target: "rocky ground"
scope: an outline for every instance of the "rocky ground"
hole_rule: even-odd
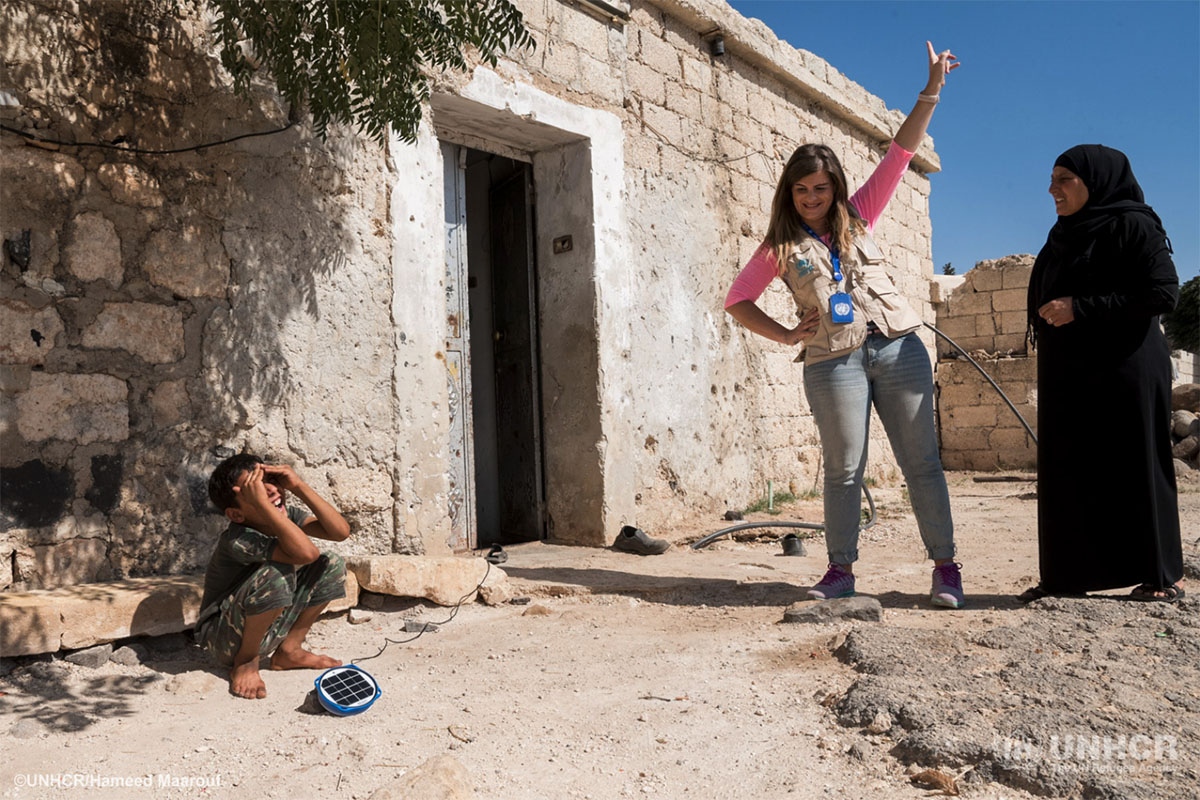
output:
[[[511,548],[506,570],[514,603],[464,605],[443,627],[360,662],[383,686],[383,697],[363,716],[336,718],[313,706],[311,672],[266,673],[267,699],[244,701],[227,695],[224,672],[211,668],[182,635],[122,644],[111,658],[99,654],[0,661],[0,797],[432,797],[396,784],[436,757],[451,756],[459,787],[444,797],[497,798],[918,798],[940,785],[972,798],[1183,798],[1200,796],[1200,601],[1192,595],[1175,605],[1132,603],[1116,596],[1047,600],[1023,608],[1012,598],[1037,575],[1032,482],[976,482],[970,474],[954,474],[951,488],[970,608],[955,612],[927,608],[928,571],[901,488],[877,490],[881,521],[863,536],[858,589],[879,601],[882,620],[787,624],[782,617],[824,569],[820,536],[807,540],[807,557],[781,557],[774,529],[692,551],[685,544],[725,523],[691,518],[653,533],[677,542],[667,554],[652,557],[534,544]],[[324,618],[312,630],[314,648],[347,659],[373,656],[388,638],[404,640],[414,620],[445,621],[451,609],[377,596],[367,622],[351,625],[345,613]],[[1187,483],[1179,496],[1190,569],[1186,586],[1199,596],[1200,489]],[[819,501],[788,507],[777,519],[820,520]],[[26,785],[65,773],[92,784],[86,789]],[[148,776],[151,787],[113,786]]]

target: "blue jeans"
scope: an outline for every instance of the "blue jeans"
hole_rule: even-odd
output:
[[[858,351],[804,367],[804,387],[820,436],[823,451],[825,531],[829,562],[845,565],[856,562],[863,478],[868,454],[870,407],[874,403],[905,479],[922,540],[931,559],[953,558],[955,551],[949,498],[935,431],[932,373],[927,351],[915,332],[892,340],[873,332]]]

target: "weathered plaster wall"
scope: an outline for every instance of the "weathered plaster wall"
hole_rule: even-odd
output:
[[[597,260],[597,337],[604,387],[604,470],[624,477],[606,482],[607,537],[625,520],[653,527],[693,510],[708,513],[743,507],[761,495],[767,479],[801,490],[819,484],[819,444],[802,389],[802,366],[791,363],[795,352],[746,333],[723,312],[724,292],[763,237],[777,173],[796,145],[811,141],[827,142],[842,155],[851,183],[860,184],[870,173],[902,117],[818,58],[781,42],[761,23],[740,17],[723,2],[633,2],[628,21],[598,18],[571,4],[550,0],[520,4],[541,45],[536,52],[501,65],[500,76],[615,115],[622,125],[627,256],[619,262]],[[939,168],[929,144],[919,154],[876,233],[892,259],[897,285],[929,321],[930,236],[927,171]],[[897,474],[881,425],[873,425],[871,475],[886,480]],[[793,317],[793,302],[778,285],[763,298],[766,309],[783,320]],[[703,34],[718,28],[725,34],[726,55],[713,58]]]
[[[284,133],[178,155],[138,155],[100,148],[41,149],[7,133],[0,141],[3,237],[11,243],[0,274],[4,406],[0,461],[3,472],[0,589],[46,586],[198,568],[206,562],[223,519],[209,513],[204,483],[219,458],[243,448],[290,462],[346,512],[357,532],[346,552],[385,552],[423,547],[398,518],[397,497],[428,488],[411,478],[415,463],[397,455],[391,271],[390,188],[396,177],[381,148],[338,130],[325,144],[295,127]],[[283,126],[288,112],[261,86],[249,102],[234,97],[211,49],[207,27],[192,4],[80,2],[32,1],[3,4],[3,71],[0,81],[22,104],[5,110],[4,123],[64,141],[113,142],[148,149],[174,148]],[[29,232],[29,258],[20,253],[25,230]]]
[[[798,143],[824,140],[840,152],[853,184],[866,178],[902,117],[812,54],[796,50],[717,0],[627,2],[628,19],[599,18],[572,2],[521,1],[540,47],[466,74],[440,76],[417,142],[381,147],[338,129],[323,143],[303,128],[176,156],[139,156],[101,149],[39,150],[8,134],[0,140],[4,184],[3,237],[12,242],[0,273],[3,507],[0,590],[199,568],[223,523],[207,512],[203,480],[221,455],[246,448],[291,461],[350,515],[356,532],[348,551],[446,551],[449,533],[446,252],[440,138],[528,160],[536,181],[548,504],[554,538],[593,545],[607,541],[623,521],[652,526],[691,512],[717,512],[753,501],[768,478],[800,488],[818,484],[819,449],[792,352],[744,333],[721,310],[726,287],[761,239],[777,170]],[[20,0],[3,5],[3,87],[14,87],[22,106],[4,112],[5,123],[69,141],[120,141],[144,148],[167,148],[280,126],[288,114],[263,81],[248,104],[232,95],[197,5]],[[902,292],[931,320],[927,172],[939,167],[929,142],[920,151],[877,232]],[[878,424],[870,473],[887,479],[894,468]],[[769,312],[790,319],[792,302],[776,287],[763,299]],[[714,59],[702,34],[720,28],[727,54]],[[555,256],[549,240],[573,232],[577,250]]]

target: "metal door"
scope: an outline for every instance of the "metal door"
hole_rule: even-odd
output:
[[[449,427],[448,456],[449,513],[452,529],[448,544],[456,551],[473,549],[476,538],[472,425],[467,277],[465,149],[444,142],[441,146],[444,168],[444,207],[446,256],[445,273],[446,312],[445,365],[447,371]]]

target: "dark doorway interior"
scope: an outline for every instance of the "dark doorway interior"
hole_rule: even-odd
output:
[[[466,164],[469,312],[477,538],[477,547],[543,539],[544,535],[542,458],[537,355],[536,277],[534,259],[534,203],[531,166],[526,163],[476,150],[467,150]]]

